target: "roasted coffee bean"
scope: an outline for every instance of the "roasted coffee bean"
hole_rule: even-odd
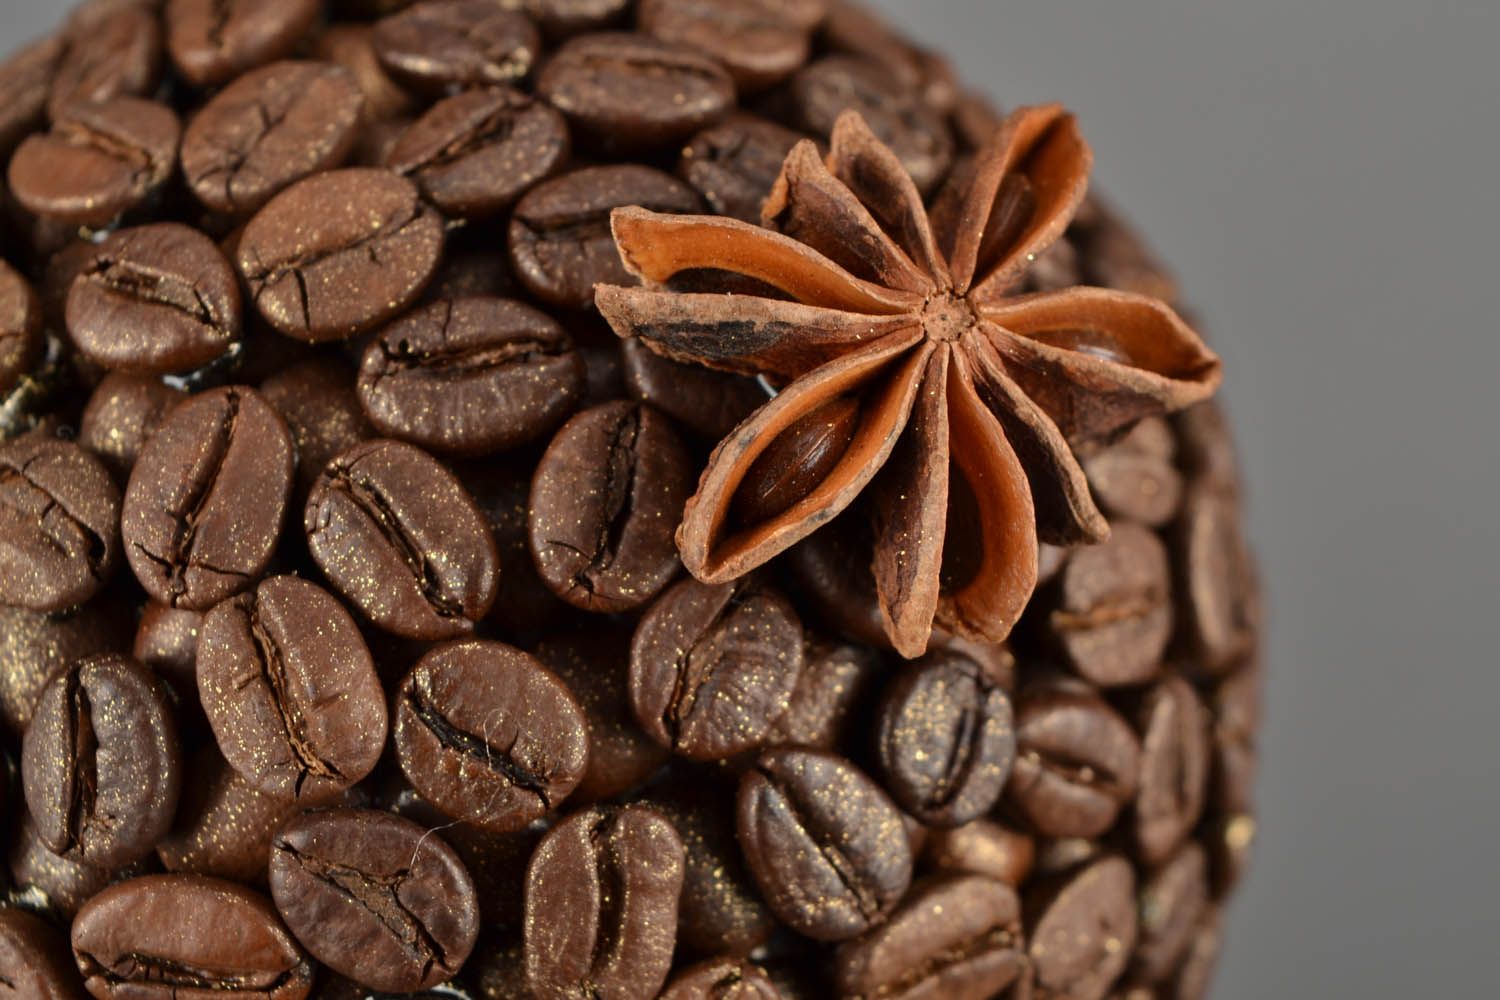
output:
[[[1009,807],[1037,832],[1052,837],[1095,837],[1110,829],[1122,808],[1134,798],[1140,774],[1140,745],[1129,724],[1102,699],[1082,685],[1070,684],[1042,684],[1021,693],[1016,710],[1017,756],[1004,797]]]
[[[24,376],[31,372],[41,358],[43,349],[41,303],[27,282],[5,260],[0,260],[0,397],[9,394]]]
[[[888,650],[891,646],[875,591],[870,555],[873,538],[869,520],[857,510],[849,516],[838,518],[789,550],[784,560],[800,597],[807,607],[804,618],[817,623],[828,630],[863,645]]]
[[[760,225],[762,205],[780,174],[783,163],[791,150],[804,136],[770,120],[740,113],[697,134],[684,148],[677,169],[678,174],[697,190],[714,213]]]
[[[416,299],[436,271],[443,244],[443,222],[421,199],[414,184],[386,170],[352,168],[308,176],[271,199],[251,220],[239,242],[236,262],[264,319],[283,334],[311,342],[342,339],[374,327],[405,310]]]
[[[193,875],[172,874],[146,876],[121,882],[98,894],[80,911],[72,927],[72,950],[90,993],[103,1000],[159,1000],[232,992],[269,1000],[303,1000],[311,990],[314,967],[264,896],[236,883]]]
[[[726,956],[702,961],[675,974],[658,1000],[782,1000],[781,993],[762,969],[746,960]]]
[[[1195,483],[1206,483],[1236,498],[1240,493],[1240,474],[1226,413],[1217,402],[1211,400],[1192,407],[1176,415],[1172,421],[1177,437],[1179,464]]]
[[[748,469],[734,497],[732,511],[743,525],[758,525],[778,517],[806,498],[833,470],[843,459],[860,421],[860,402],[852,397],[839,397],[813,410],[794,423],[773,441]]]
[[[848,743],[855,710],[867,696],[880,670],[878,659],[872,651],[860,646],[820,641],[809,643],[804,653],[804,664],[789,700],[789,709],[772,725],[767,745],[796,745],[831,751]]]
[[[99,867],[116,867],[146,856],[171,825],[180,787],[181,757],[177,729],[165,686],[141,665],[121,655],[106,655],[85,660],[55,678],[44,691],[23,743],[21,767],[27,805],[42,842],[53,852]]]
[[[569,611],[569,607],[555,595],[539,577],[530,555],[528,537],[530,483],[536,455],[521,450],[505,456],[495,456],[455,465],[455,472],[480,509],[493,532],[503,571],[489,621],[505,635],[542,635],[553,629]],[[620,685],[624,686],[624,672],[628,663],[628,632],[622,647]],[[635,729],[627,706],[624,710],[630,728]]]
[[[782,595],[755,578],[746,577],[732,583],[714,586],[690,579],[680,581],[653,604],[637,626],[630,657],[630,699],[638,724],[653,740],[677,754],[695,760],[721,760],[764,745],[774,722],[786,712],[803,665],[803,635],[795,610]]]
[[[724,65],[742,91],[762,90],[795,72],[807,60],[811,33],[825,12],[824,0],[798,0],[769,4],[761,0],[641,0],[638,18],[641,30],[660,41],[699,52]]]
[[[341,809],[306,813],[283,828],[274,840],[269,871],[270,888],[277,907],[293,933],[321,963],[375,990],[406,992],[429,988],[454,977],[470,954],[478,933],[479,917],[474,885],[457,854],[435,834],[408,820],[379,811]]]
[[[317,803],[365,778],[379,759],[387,729],[387,705],[369,653],[355,623],[343,606],[322,588],[296,577],[280,576],[262,581],[256,588],[222,602],[205,616],[197,656],[197,685],[200,698],[225,759],[260,791],[281,798]]]
[[[1141,743],[1139,786],[1133,809],[1132,827],[1139,857],[1148,866],[1156,866],[1171,856],[1191,831],[1203,813],[1210,768],[1209,723],[1207,712],[1192,686],[1178,676],[1168,677],[1144,694],[1135,716]]]
[[[120,551],[120,494],[103,463],[76,444],[35,433],[0,444],[0,603],[40,611],[59,611],[82,604],[100,590],[112,573]]]
[[[240,385],[199,394],[175,409],[145,447],[133,469],[124,497],[121,530],[128,558],[138,580],[155,600],[173,607],[203,610],[252,585],[268,566],[279,538],[291,487],[294,464],[293,445],[285,423],[256,391]]]
[[[1248,814],[1253,811],[1254,789],[1257,771],[1255,736],[1260,727],[1260,690],[1261,670],[1254,663],[1236,672],[1218,686],[1213,695],[1213,732],[1212,793],[1215,806],[1224,812],[1234,814]]]
[[[592,308],[595,284],[635,284],[624,267],[609,226],[612,210],[630,204],[665,213],[691,213],[700,209],[697,195],[683,183],[658,170],[637,164],[582,168],[540,184],[527,193],[516,206],[508,230],[509,257],[516,276],[531,294],[551,305],[575,309]]]
[[[1180,507],[1183,489],[1182,477],[1173,464],[1176,446],[1170,427],[1164,419],[1154,418],[1142,421],[1117,442],[1085,460],[1084,464],[1093,496],[1109,515],[1160,527],[1170,521]]]
[[[1004,883],[976,875],[950,875],[919,885],[885,923],[840,946],[835,961],[838,996],[850,998],[880,997],[900,998],[941,997],[947,1000],[989,1000],[1022,980],[1028,966],[1022,937],[1021,906],[1014,890]]]
[[[387,167],[414,180],[426,199],[450,216],[473,218],[490,216],[514,203],[527,189],[558,170],[568,157],[571,145],[565,121],[557,111],[520,92],[499,87],[466,91],[441,101],[408,128],[391,151]]]
[[[437,301],[402,318],[371,340],[363,356],[357,384],[361,405],[376,431],[444,453],[475,455],[512,448],[550,433],[573,411],[584,393],[584,365],[567,333],[546,314],[519,302],[495,297]]]
[[[573,417],[554,437],[536,470],[531,493],[530,546],[539,575],[558,596],[584,610],[613,613],[637,608],[655,598],[680,568],[673,535],[691,488],[691,459],[669,421],[647,406],[619,401],[592,408]]]
[[[53,73],[65,48],[63,40],[55,35],[37,40],[19,49],[0,62],[0,90],[7,98],[0,110],[0,157],[7,158],[22,139],[41,125],[48,100]]]
[[[1131,685],[1147,681],[1159,673],[1163,654],[1172,633],[1171,580],[1166,549],[1152,531],[1129,522],[1113,524],[1110,540],[1098,545],[1082,547],[1073,552],[1058,577],[1056,605],[1046,619],[1046,636],[1080,675],[1099,686]]]
[[[365,99],[351,73],[338,65],[315,62],[288,61],[275,63],[241,76],[206,103],[187,127],[183,137],[181,158],[184,177],[199,201],[212,210],[234,216],[255,212],[277,193],[305,176],[342,165],[354,148]],[[177,0],[200,4],[204,0]]]
[[[1148,983],[1161,983],[1178,967],[1193,943],[1193,938],[1210,906],[1206,857],[1202,847],[1195,843],[1190,843],[1159,868],[1139,888],[1139,943],[1131,964],[1130,978]]]
[[[319,357],[286,366],[260,384],[260,392],[265,399],[284,419],[292,436],[298,457],[294,509],[302,508],[313,485],[328,463],[340,453],[373,436],[353,386],[353,370],[335,358]]]
[[[1130,864],[1118,856],[1108,856],[1080,870],[1053,886],[1040,886],[1026,897],[1026,924],[1030,929],[1028,947],[1035,978],[1033,996],[1038,1000],[1102,1000],[1125,969],[1135,945],[1138,928],[1135,879]]]
[[[1244,537],[1238,505],[1227,492],[1206,483],[1190,489],[1179,523],[1179,549],[1178,600],[1184,624],[1185,644],[1194,666],[1212,674],[1230,669],[1252,649],[1259,622],[1256,571]]]
[[[557,808],[583,778],[588,760],[588,731],[583,711],[565,685],[530,656],[498,642],[464,641],[440,646],[423,657],[403,681],[395,698],[394,745],[401,768],[419,793],[447,815],[499,832],[519,829]]]
[[[923,845],[922,860],[930,868],[946,872],[964,872],[988,876],[1013,887],[1019,887],[1031,873],[1036,853],[1036,844],[1032,837],[987,819],[978,819],[957,828],[931,831]]]
[[[30,722],[45,685],[72,664],[93,655],[129,649],[134,610],[114,598],[114,591],[108,591],[77,609],[51,614],[0,604],[0,720],[17,741]]]
[[[592,995],[645,1000],[656,996],[669,972],[675,939],[679,895],[683,878],[683,845],[670,822],[650,808],[638,805],[621,808],[593,808],[569,817],[545,836],[527,868],[525,955],[528,984],[539,1000],[556,1000]]]
[[[798,126],[818,136],[829,136],[838,116],[849,109],[860,113],[877,137],[895,152],[921,192],[931,192],[947,173],[954,158],[953,136],[942,115],[872,61],[848,55],[829,55],[800,70],[791,81],[790,91]]]
[[[131,657],[166,680],[180,701],[187,698],[195,710],[198,706],[196,672],[196,656],[203,617],[201,613],[185,609],[176,609],[151,600],[143,607],[131,651]]]
[[[427,300],[432,301],[493,296],[515,298],[519,296],[518,286],[510,273],[508,257],[502,241],[497,241],[482,227],[467,227],[453,233],[443,264],[426,293]]]
[[[373,43],[381,63],[395,76],[413,89],[440,95],[449,89],[460,90],[481,86],[512,84],[527,76],[541,49],[536,29],[526,17],[490,0],[425,0],[381,20],[374,26]]]
[[[161,67],[163,42],[157,14],[148,3],[94,3],[81,7],[69,17],[63,32],[63,51],[53,70],[47,111],[54,121],[79,105],[101,104],[123,95],[147,95],[155,90]]]
[[[665,781],[650,787],[646,800],[672,822],[684,844],[684,877],[679,909],[678,937],[682,945],[699,954],[747,955],[765,943],[776,927],[776,921],[756,887],[736,840],[734,786],[696,770],[678,770]]]
[[[43,919],[20,909],[0,908],[0,998],[7,1000],[77,1000],[82,994],[81,983],[72,962],[66,938]]]
[[[196,230],[177,223],[157,223],[115,232],[99,245],[90,264],[73,281],[66,302],[67,330],[74,344],[85,358],[108,369],[143,374],[183,372],[199,368],[222,356],[238,340],[241,330],[241,300],[236,273],[212,241]]]
[[[100,458],[120,482],[127,482],[132,468],[145,444],[160,426],[170,411],[187,398],[187,393],[168,385],[155,376],[112,372],[102,380],[91,395],[82,415],[77,439],[80,444]]]
[[[369,621],[398,636],[432,640],[466,635],[491,609],[500,570],[494,541],[482,514],[452,474],[423,451],[401,442],[379,439],[360,444],[331,460],[314,486],[305,511],[304,524],[311,554],[331,582]]]
[[[620,343],[618,356],[623,363],[622,373],[629,395],[662,411],[684,428],[709,441],[716,442],[722,439],[767,400],[766,392],[757,381],[745,377],[675,362],[652,351],[637,337]]]
[[[588,731],[588,767],[572,795],[573,802],[589,802],[616,797],[641,785],[667,762],[669,753],[646,736],[636,723],[631,709],[629,683],[631,633],[628,629],[594,622],[576,622],[543,640],[536,648],[536,657],[562,680],[580,703]]]
[[[340,65],[352,75],[363,96],[363,117],[366,123],[409,115],[416,106],[412,96],[392,79],[380,62],[373,44],[373,25],[346,22],[331,25],[318,36],[313,46],[313,53],[317,58]]]
[[[91,898],[112,883],[145,872],[145,861],[122,869],[100,868],[52,852],[42,841],[33,821],[23,808],[17,810],[22,815],[11,834],[7,861],[10,877],[10,899],[38,914],[66,922]]]
[[[1186,954],[1177,970],[1170,978],[1168,994],[1174,1000],[1204,1000],[1208,995],[1210,986],[1217,964],[1222,942],[1222,920],[1218,909],[1209,911],[1193,935]]]
[[[762,754],[740,782],[737,810],[738,838],[750,869],[769,906],[782,921],[801,934],[822,941],[839,941],[857,936],[884,919],[903,896],[911,880],[913,859],[900,812],[877,785],[843,758],[820,752],[778,748]]]
[[[168,0],[164,16],[167,49],[177,70],[188,83],[202,87],[223,83],[236,75],[285,56],[296,48],[320,15],[320,0],[278,0],[274,4],[255,0]]]
[[[1016,742],[1010,702],[997,680],[967,656],[939,652],[895,673],[883,692],[875,722],[875,751],[886,788],[901,807],[930,827],[956,827],[987,813],[1000,797],[1015,758]]]
[[[718,63],[690,47],[663,43],[644,35],[608,32],[572,38],[555,53],[539,75],[536,92],[567,117],[574,130],[591,145],[615,155],[657,148],[685,138],[724,117],[736,103],[734,81]]]
[[[44,219],[70,225],[105,227],[162,187],[175,170],[180,127],[175,113],[160,104],[134,97],[117,97],[101,103],[70,105],[54,122],[50,132],[31,135],[20,146],[11,159],[7,173],[11,193],[25,209]]]
[[[522,7],[551,40],[607,27],[621,19],[628,7],[628,0],[522,0]]]
[[[903,87],[915,91],[917,96],[939,111],[948,111],[957,99],[956,87],[951,70],[941,56],[919,49],[878,14],[865,6],[846,2],[835,2],[828,5],[828,15],[821,26],[822,42],[832,50],[856,55],[874,64],[889,78]],[[992,131],[984,135],[985,141],[992,137]]]

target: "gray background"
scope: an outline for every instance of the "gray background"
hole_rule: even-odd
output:
[[[1217,998],[1492,997],[1500,915],[1500,816],[1494,724],[1500,677],[1495,651],[1497,534],[1500,326],[1496,321],[1500,89],[1500,4],[1443,0],[1066,0],[1003,4],[988,0],[877,0],[1006,104],[1061,99],[1079,112],[1097,155],[1097,175],[1175,268],[1228,364],[1227,397],[1239,427],[1253,491],[1251,517],[1270,590],[1273,624],[1257,867],[1235,905]],[[0,0],[0,50],[45,29],[64,8],[42,0]]]

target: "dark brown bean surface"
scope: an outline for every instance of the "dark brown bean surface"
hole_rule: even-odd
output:
[[[546,634],[560,623],[570,608],[543,583],[530,557],[528,534],[530,480],[534,466],[533,457],[522,450],[503,456],[486,457],[457,465],[454,470],[475,501],[493,532],[503,571],[493,607],[487,620],[500,630],[499,634],[519,637]],[[622,655],[622,685],[625,663]],[[628,648],[628,634],[624,646]]]
[[[92,994],[99,1000],[170,1000],[227,993],[266,1000],[303,1000],[311,991],[314,967],[264,896],[236,883],[193,875],[173,874],[145,876],[119,883],[93,897],[74,920],[71,937],[74,956]]]
[[[1173,465],[1176,447],[1170,427],[1164,419],[1148,419],[1140,423],[1116,443],[1087,459],[1084,464],[1093,496],[1108,514],[1159,527],[1170,521],[1180,507],[1183,493],[1182,476]]]
[[[772,726],[767,745],[798,745],[831,751],[857,737],[852,731],[856,712],[872,688],[880,671],[880,662],[871,650],[850,644],[835,644],[819,640],[809,642],[804,654],[804,665],[789,701],[789,709]]]
[[[212,240],[198,231],[177,223],[158,223],[117,231],[101,243],[87,267],[72,282],[66,305],[67,331],[83,357],[108,369],[140,374],[155,374],[190,371],[216,360],[232,347],[241,333],[241,298],[236,274]]]
[[[620,20],[627,10],[629,0],[523,0],[523,9],[542,27],[549,38],[558,38],[606,27]]]
[[[619,356],[626,390],[632,398],[651,405],[670,417],[686,430],[716,444],[766,401],[766,391],[756,380],[675,362],[652,351],[637,337],[619,344]]]
[[[522,303],[501,298],[466,298],[440,301],[413,312],[381,331],[364,351],[357,384],[361,404],[375,430],[436,451],[453,454],[486,454],[518,446],[552,432],[573,410],[584,393],[584,364],[567,333],[550,316]]]
[[[596,283],[633,284],[634,280],[625,270],[610,231],[610,214],[615,208],[635,204],[658,212],[689,213],[699,210],[698,196],[683,183],[660,171],[636,164],[581,168],[536,186],[516,205],[508,230],[508,245],[513,272],[530,293],[548,304],[575,309],[591,308]]]
[[[439,102],[407,129],[392,148],[386,166],[415,181],[426,199],[448,215],[469,218],[490,216],[514,203],[527,189],[558,170],[569,157],[570,141],[567,125],[558,111],[520,92],[503,88],[487,88],[462,92]]]
[[[165,686],[140,665],[123,656],[107,655],[82,661],[54,679],[44,691],[23,743],[21,767],[27,805],[41,841],[54,853],[98,867],[117,867],[146,856],[171,825],[181,781],[181,754],[176,725]]]
[[[737,808],[737,835],[749,867],[769,906],[784,923],[804,935],[824,942],[853,938],[884,919],[901,899],[910,883],[913,859],[899,811],[880,788],[845,759],[822,752],[780,749],[764,752],[741,780]]]
[[[1021,904],[1011,886],[977,875],[944,876],[916,887],[884,924],[841,946],[835,960],[838,996],[849,998],[984,1000],[998,996],[1023,979],[1027,968],[1021,922]]]
[[[406,638],[441,639],[466,634],[491,610],[500,569],[493,537],[480,511],[452,474],[424,452],[402,442],[380,439],[360,444],[331,460],[313,487],[304,515],[309,551],[332,583],[369,620],[385,630]]]
[[[30,816],[21,809],[22,816],[12,834],[7,859],[14,900],[41,915],[67,921],[91,898],[110,884],[142,873],[148,861],[120,869],[96,867],[52,852],[42,841]]]
[[[168,0],[164,18],[167,49],[178,72],[192,85],[205,86],[223,83],[240,73],[287,55],[298,45],[320,14],[320,0],[277,0],[273,4],[253,0]]]
[[[722,64],[744,91],[762,90],[795,72],[808,58],[811,32],[824,15],[825,5],[821,0],[796,0],[771,4],[761,0],[642,0],[638,14],[641,30],[659,40],[705,54]]]
[[[68,19],[62,35],[63,50],[53,71],[47,111],[55,121],[75,106],[108,101],[122,95],[146,95],[155,89],[161,68],[163,43],[157,13],[146,3],[93,3],[81,7]]]
[[[963,872],[987,876],[1017,888],[1030,876],[1036,855],[1036,843],[1032,837],[988,819],[978,819],[957,828],[931,831],[923,845],[922,860],[927,867],[946,872]]]
[[[1132,828],[1140,858],[1148,867],[1160,864],[1172,855],[1197,823],[1204,811],[1210,765],[1209,722],[1207,711],[1191,685],[1178,676],[1168,677],[1144,694],[1135,715],[1141,743],[1139,787],[1133,807]]]
[[[0,397],[7,395],[41,358],[43,347],[41,304],[30,284],[4,260],[0,260]]]
[[[1257,773],[1256,734],[1260,727],[1262,670],[1253,662],[1222,682],[1213,694],[1212,705],[1212,792],[1214,804],[1226,813],[1247,814],[1253,810],[1254,787]]]
[[[617,401],[578,413],[557,433],[537,467],[531,491],[530,548],[539,574],[558,596],[584,610],[619,612],[642,606],[662,591],[680,569],[673,534],[690,490],[691,466],[685,447],[668,421],[649,407]]]
[[[129,474],[145,444],[165,420],[169,412],[188,397],[186,392],[168,385],[155,376],[112,372],[104,377],[91,395],[80,420],[78,442],[102,460],[120,483],[128,482]]]
[[[876,755],[886,788],[901,807],[928,826],[955,827],[975,819],[989,811],[1001,795],[1015,758],[1016,744],[1011,705],[997,678],[989,675],[980,664],[965,656],[936,652],[894,674],[884,690],[875,723]]]
[[[1256,572],[1242,529],[1237,504],[1230,493],[1207,482],[1190,489],[1179,523],[1179,602],[1185,622],[1188,650],[1202,670],[1221,673],[1250,651],[1259,625]]]
[[[285,366],[261,383],[260,392],[265,399],[285,420],[296,447],[298,458],[294,509],[302,508],[313,485],[325,467],[335,456],[374,435],[362,411],[353,382],[353,368],[334,358],[319,357]]]
[[[735,83],[719,64],[688,46],[666,44],[646,36],[628,33],[602,33],[572,38],[556,52],[539,75],[536,92],[565,115],[576,131],[592,145],[617,154],[659,147],[684,138],[724,117],[735,104]]]
[[[781,993],[762,969],[746,960],[725,957],[700,962],[678,972],[667,985],[659,1000],[781,1000]]]
[[[1108,856],[1078,871],[1054,886],[1040,887],[1026,899],[1027,926],[1031,928],[1027,945],[1035,975],[1034,996],[1037,1000],[1102,1000],[1124,970],[1135,945],[1138,926],[1134,876],[1129,862],[1118,856]]]
[[[594,808],[571,816],[548,833],[534,853],[527,871],[525,954],[528,984],[539,1000],[555,1000],[593,995],[644,1000],[657,996],[671,965],[683,871],[683,846],[671,824],[657,812],[639,805],[620,808]]]
[[[384,745],[387,728],[387,704],[371,657],[353,619],[338,601],[320,587],[295,577],[277,576],[219,604],[204,617],[196,660],[198,693],[225,759],[258,789],[279,798],[318,803],[358,782],[373,770]]]
[[[294,468],[293,444],[284,422],[255,390],[233,385],[198,395],[175,409],[144,448],[132,472],[124,500],[121,530],[128,558],[138,580],[152,597],[167,605],[201,611],[252,585],[269,563],[282,529]]]
[[[363,118],[368,122],[399,117],[410,113],[416,106],[414,98],[390,77],[375,52],[372,25],[354,22],[340,22],[328,26],[313,43],[313,54],[318,58],[344,67],[354,78],[363,96]]]
[[[526,653],[496,642],[466,641],[443,645],[424,656],[404,679],[396,695],[393,730],[396,755],[407,778],[423,796],[448,815],[501,833],[518,829],[556,809],[584,777],[588,758],[588,731],[583,711],[565,685]]]
[[[716,214],[731,216],[752,224],[760,224],[762,205],[778,176],[787,155],[803,135],[771,120],[740,113],[695,135],[683,150],[676,172],[698,191]]]
[[[0,911],[0,1000],[78,1000],[83,994],[81,982],[73,965],[65,936],[41,918],[23,910],[7,908]]]
[[[59,614],[38,612],[0,603],[0,720],[17,741],[30,721],[43,688],[56,675],[83,658],[129,648],[133,613],[108,592],[81,606]]]
[[[1152,873],[1139,888],[1139,943],[1131,968],[1130,978],[1152,984],[1163,982],[1177,969],[1191,947],[1210,904],[1206,857],[1203,848],[1195,843],[1190,843]]]
[[[414,185],[387,170],[352,168],[308,176],[277,195],[251,220],[239,242],[236,262],[264,319],[282,333],[311,342],[341,339],[374,327],[403,311],[417,298],[435,272],[442,252],[443,223],[421,200]]]
[[[796,612],[781,594],[755,578],[746,578],[716,587],[690,579],[679,582],[660,597],[644,615],[636,631],[631,650],[630,690],[633,709],[639,725],[653,740],[677,754],[695,760],[721,760],[764,745],[773,725],[787,710],[803,665],[803,634]]]
[[[64,41],[58,36],[41,38],[16,50],[0,63],[0,93],[7,94],[7,99],[0,108],[0,157],[8,158],[18,142],[41,124],[48,99],[54,70],[65,49]]]
[[[449,88],[466,89],[482,85],[511,84],[526,77],[538,55],[541,43],[535,28],[526,17],[488,0],[424,0],[377,22],[373,36],[374,47],[384,67],[409,86],[425,92],[440,94]]]
[[[429,988],[454,976],[466,961],[478,935],[479,917],[473,882],[455,852],[439,837],[408,819],[372,810],[340,809],[307,813],[287,825],[274,839],[269,872],[270,888],[277,907],[293,933],[319,961],[373,989],[400,993]]]
[[[237,216],[254,212],[285,187],[307,175],[340,166],[353,150],[365,100],[353,76],[341,66],[320,62],[288,61],[275,63],[241,76],[206,103],[184,131],[181,153],[183,174],[194,195],[209,209]]]
[[[120,494],[103,463],[76,444],[34,433],[0,445],[0,603],[40,611],[59,611],[82,604],[99,591],[112,574],[120,549]]]

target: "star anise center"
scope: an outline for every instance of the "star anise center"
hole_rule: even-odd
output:
[[[928,339],[938,342],[954,342],[959,340],[966,332],[980,323],[980,318],[968,299],[950,292],[941,292],[932,296],[925,302],[920,317],[923,330]]]

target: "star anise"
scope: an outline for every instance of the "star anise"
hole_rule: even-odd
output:
[[[1220,379],[1219,361],[1171,308],[1156,299],[1093,287],[1013,295],[1037,257],[1062,236],[1084,196],[1092,156],[1071,114],[1050,106],[1020,109],[935,198],[930,214],[899,160],[852,111],[838,120],[825,161],[810,140],[793,148],[763,209],[763,228],[720,217],[667,216],[632,207],[616,211],[612,227],[624,262],[644,287],[598,287],[596,304],[621,337],[635,336],[666,357],[767,379],[782,388],[715,449],[677,534],[688,571],[708,583],[735,579],[782,552],[845,510],[867,487],[874,532],[873,574],[886,631],[900,654],[921,655],[935,623],[961,635],[999,642],[1009,634],[1036,587],[1038,538],[1060,545],[1102,541],[1109,533],[1073,452],[1073,445],[1117,434],[1140,419],[1209,397]],[[736,495],[761,456],[789,449],[820,475],[789,502],[746,520]],[[675,291],[665,283],[686,271],[729,272],[771,287],[761,295]],[[945,540],[950,528],[965,533],[967,578],[943,585]],[[973,501],[950,506],[950,478],[957,473]],[[843,435],[830,432],[829,406],[852,416]],[[970,510],[975,523],[948,524],[950,511]]]

